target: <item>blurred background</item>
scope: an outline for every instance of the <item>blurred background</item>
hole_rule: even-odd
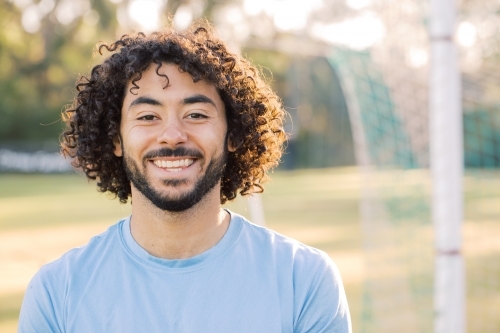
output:
[[[417,0],[23,0],[0,0],[0,332],[15,332],[22,297],[29,280],[42,265],[61,256],[67,249],[84,244],[93,236],[130,213],[130,207],[101,194],[58,155],[58,137],[62,127],[60,113],[75,95],[75,81],[104,59],[93,51],[97,41],[111,42],[123,34],[135,31],[154,31],[169,22],[182,31],[195,19],[206,17],[235,52],[242,54],[260,67],[282,99],[289,115],[285,126],[290,138],[281,166],[273,173],[262,197],[266,226],[327,252],[339,266],[346,287],[355,332],[433,332],[434,242],[431,215],[431,179],[429,169],[429,88],[430,48],[429,33],[430,3]],[[468,332],[500,332],[500,40],[500,0],[464,0],[457,2],[458,9],[455,39],[460,55],[463,118],[464,194],[463,254],[466,266],[466,320]],[[249,218],[252,210],[247,199],[239,199],[227,206]]]

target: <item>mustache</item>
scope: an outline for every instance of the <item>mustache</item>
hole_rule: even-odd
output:
[[[149,159],[161,157],[172,157],[187,156],[197,158],[203,158],[203,156],[200,151],[183,147],[179,147],[174,149],[166,148],[162,148],[157,150],[149,151],[144,157],[144,159]]]

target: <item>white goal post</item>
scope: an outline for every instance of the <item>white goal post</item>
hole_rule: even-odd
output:
[[[435,233],[435,280],[434,285],[435,333],[465,333],[465,272],[461,249],[462,239],[461,230],[463,218],[463,142],[461,88],[461,82],[457,48],[454,41],[457,8],[454,0],[431,0],[430,30],[431,58],[429,80],[430,163],[432,183],[432,215]]]

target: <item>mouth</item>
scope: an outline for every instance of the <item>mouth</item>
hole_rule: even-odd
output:
[[[165,170],[169,172],[179,172],[187,168],[193,164],[195,160],[196,159],[190,158],[185,158],[183,159],[168,159],[170,160],[156,159],[152,160],[152,161],[156,166]]]

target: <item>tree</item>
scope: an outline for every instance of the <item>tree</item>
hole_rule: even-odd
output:
[[[70,103],[74,93],[75,77],[88,70],[94,44],[96,40],[114,37],[117,24],[114,13],[115,7],[108,2],[95,1],[94,8],[84,6],[69,8],[71,2],[62,0],[57,2],[48,0],[34,4],[24,1],[3,2],[0,12],[0,117],[0,142],[4,143],[23,140],[37,141],[50,139],[56,141],[61,129],[60,112],[64,105]],[[66,11],[72,13],[73,17],[64,16]]]

